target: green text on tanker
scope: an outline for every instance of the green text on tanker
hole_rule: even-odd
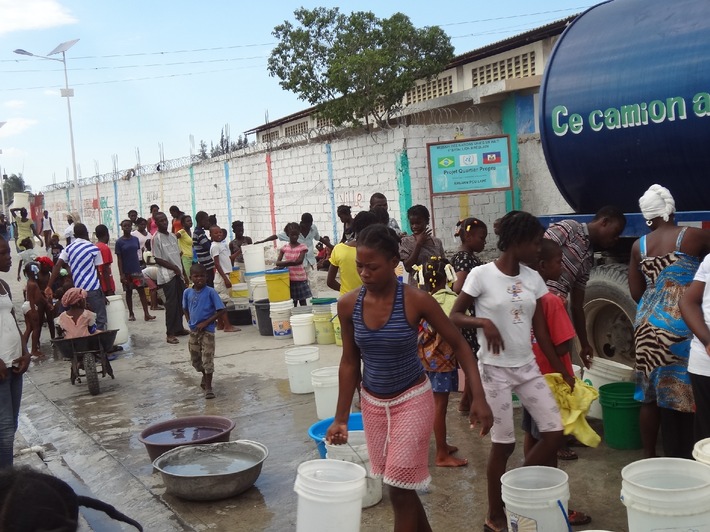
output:
[[[558,136],[563,136],[570,132],[578,135],[587,125],[594,133],[605,129],[609,130],[663,123],[667,121],[684,120],[689,116],[688,105],[685,98],[678,96],[660,100],[624,105],[620,107],[611,107],[604,110],[596,109],[587,114],[586,123],[583,115],[576,113],[570,113],[568,108],[563,105],[558,105],[552,110],[551,119],[553,132]],[[699,117],[710,116],[710,93],[700,92],[692,97],[691,115]]]

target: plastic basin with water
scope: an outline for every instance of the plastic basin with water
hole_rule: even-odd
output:
[[[148,427],[141,432],[138,439],[144,444],[151,460],[154,460],[166,452],[184,445],[204,444],[229,441],[230,435],[235,425],[234,421],[228,418],[220,416],[188,416],[157,423]]]
[[[326,449],[324,439],[328,428],[334,420],[334,417],[330,417],[322,420],[312,425],[308,430],[308,434],[315,442],[321,458],[326,458]],[[348,430],[363,430],[363,423],[361,413],[351,413],[348,422]]]

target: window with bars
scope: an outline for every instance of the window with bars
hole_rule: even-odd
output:
[[[275,130],[275,131],[268,132],[266,133],[262,133],[261,137],[261,141],[264,142],[270,142],[275,140],[279,138],[279,131]]]
[[[406,93],[406,103],[408,105],[419,102],[436,98],[453,92],[453,76],[447,76],[439,77],[428,82],[419,84],[417,85]]]
[[[329,119],[321,117],[317,117],[316,122],[316,127],[319,128],[329,127],[332,126],[332,121]]]
[[[536,75],[535,52],[531,51],[500,60],[485,64],[472,69],[472,83],[474,87],[501,80],[513,78],[522,78]]]
[[[306,120],[301,122],[284,127],[284,133],[286,137],[307,133],[308,129],[308,121]]]

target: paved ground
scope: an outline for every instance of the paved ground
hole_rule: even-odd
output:
[[[32,445],[36,449],[24,451],[17,461],[47,468],[79,489],[105,500],[142,523],[148,531],[197,530],[258,530],[278,532],[295,529],[297,500],[293,487],[298,464],[318,457],[314,442],[307,435],[308,426],[317,421],[313,395],[291,395],[283,353],[293,342],[260,336],[255,327],[247,326],[239,333],[218,333],[215,384],[216,400],[203,399],[197,373],[189,366],[186,341],[174,346],[165,343],[163,312],[158,312],[158,320],[152,323],[134,322],[130,324],[131,339],[124,352],[113,363],[116,380],[101,379],[101,395],[91,397],[84,383],[72,386],[69,381],[69,363],[51,355],[44,330],[44,349],[49,356],[33,363],[25,382],[17,451]],[[270,453],[256,486],[237,498],[207,503],[186,502],[166,494],[160,475],[153,472],[147,453],[137,438],[140,431],[152,423],[176,417],[199,414],[218,414],[235,420],[236,426],[231,439],[245,438],[265,443]],[[448,420],[450,440],[461,448],[460,455],[469,459],[469,467],[450,469],[432,467],[433,483],[421,496],[434,530],[480,530],[485,516],[485,463],[489,447],[489,438],[481,439],[469,431],[467,420],[456,413],[457,394],[452,394]],[[594,516],[593,524],[579,529],[627,530],[626,512],[619,499],[621,467],[642,457],[640,451],[615,451],[601,445],[598,449],[577,448],[580,460],[560,463],[570,477],[571,505]],[[371,532],[392,529],[392,511],[386,495],[379,505],[363,511],[361,530]],[[339,347],[320,346],[320,366],[338,365]],[[121,529],[88,511],[85,529],[104,530]],[[513,468],[521,463],[520,444],[509,464]],[[12,283],[16,304],[22,295],[17,283]]]

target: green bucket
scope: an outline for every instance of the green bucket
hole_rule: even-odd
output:
[[[604,439],[606,443],[610,448],[622,450],[637,449],[642,448],[639,420],[641,403],[634,399],[635,383],[631,382],[616,382],[601,386],[599,390],[599,399],[602,409],[603,417]]]

